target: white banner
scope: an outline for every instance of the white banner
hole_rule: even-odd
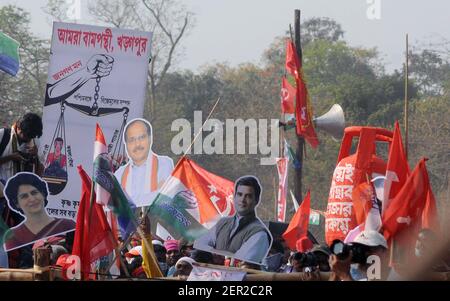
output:
[[[246,271],[240,271],[223,269],[215,268],[200,267],[194,265],[192,270],[187,280],[188,281],[242,281],[246,275]]]
[[[39,151],[45,167],[43,178],[48,182],[50,192],[47,210],[51,216],[75,219],[80,197],[81,183],[76,167],[81,164],[88,174],[92,174],[92,168],[96,123],[99,123],[104,133],[109,152],[117,157],[125,154],[121,132],[127,120],[143,116],[152,33],[94,26],[54,22],[46,94],[43,115],[44,128]]]

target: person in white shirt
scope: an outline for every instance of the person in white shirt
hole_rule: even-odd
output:
[[[138,118],[130,121],[126,126],[124,132],[124,141],[129,161],[126,165],[120,167],[115,173],[116,178],[129,196],[131,201],[138,207],[149,206],[153,203],[155,197],[167,178],[170,176],[174,168],[173,160],[166,156],[159,156],[152,152],[152,129],[150,123],[143,119]]]

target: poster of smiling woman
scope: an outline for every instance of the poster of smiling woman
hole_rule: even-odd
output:
[[[24,217],[24,220],[18,225],[6,231],[3,238],[4,244],[4,250],[9,251],[27,245],[41,239],[75,230],[75,222],[70,219],[52,217],[48,215],[46,208],[48,201],[49,190],[47,184],[43,179],[32,173],[25,172],[21,172],[8,180],[4,188],[3,192],[8,204],[9,208]]]

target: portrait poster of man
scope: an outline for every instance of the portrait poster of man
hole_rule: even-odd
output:
[[[261,264],[266,257],[270,249],[273,239],[271,233],[257,215],[256,208],[261,202],[262,187],[258,179],[254,176],[249,175],[238,178],[234,186],[234,208],[236,213],[230,217],[223,217],[205,234],[197,239],[194,243],[194,248],[197,249],[214,253],[254,264]]]
[[[126,152],[129,160],[126,165],[121,166],[115,173],[117,179],[136,207],[150,206],[157,195],[159,190],[170,176],[174,168],[174,164],[172,159],[166,156],[161,156],[156,154],[152,151],[153,137],[152,126],[146,119],[137,118],[128,122],[124,130],[123,142],[125,145]]]
[[[44,159],[45,168],[43,178],[48,184],[49,192],[47,209],[51,216],[75,219],[79,204],[81,183],[76,167],[81,164],[89,175],[92,171],[96,123],[102,128],[108,150],[112,156],[117,145],[121,146],[120,154],[113,155],[125,157],[122,140],[122,130],[128,120],[143,116],[144,104],[146,99],[148,67],[151,54],[152,33],[133,30],[59,22],[53,22],[53,29],[47,81],[43,111],[43,134],[41,138],[39,153]]]
[[[9,251],[32,243],[38,240],[75,230],[75,222],[71,219],[51,217],[46,210],[48,203],[48,198],[49,193],[47,184],[43,179],[32,173],[26,172],[20,172],[8,180],[3,190],[3,193],[10,209],[24,217],[24,220],[16,226],[7,230],[3,235],[4,250]]]

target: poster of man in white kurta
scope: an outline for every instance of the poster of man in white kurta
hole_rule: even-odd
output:
[[[100,125],[103,130],[110,155],[119,163],[126,157],[122,142],[123,130],[128,120],[143,116],[146,92],[152,33],[139,31],[68,23],[54,22],[47,84],[43,114],[43,133],[40,153],[49,163],[55,158],[59,164],[57,170],[50,163],[44,172],[43,178],[48,184],[49,192],[47,212],[52,216],[74,219],[78,209],[81,187],[81,182],[76,167],[81,164],[89,174],[92,170],[93,144],[95,139],[96,123]]]
[[[130,197],[130,199],[137,207],[150,206],[155,198],[159,190],[167,179],[171,174],[174,168],[173,160],[166,156],[161,156],[156,154],[152,151],[153,137],[151,124],[146,120],[138,118],[130,121],[125,127],[123,140],[125,144],[127,153],[129,160],[127,164],[119,168],[115,173],[116,178]]]

